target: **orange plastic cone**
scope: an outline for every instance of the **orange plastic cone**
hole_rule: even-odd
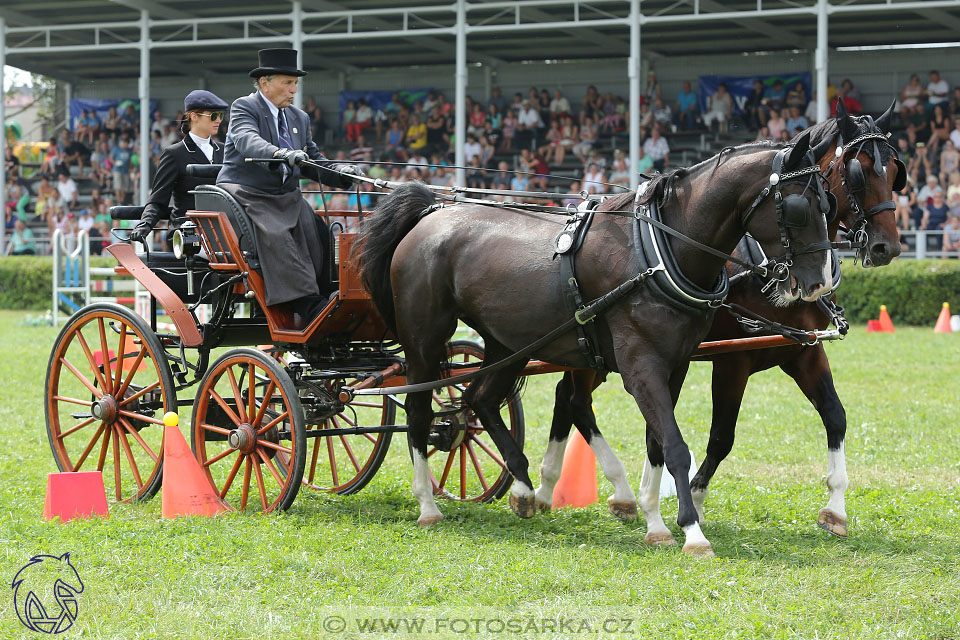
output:
[[[867,321],[866,331],[867,333],[876,332],[882,332],[882,329],[880,327],[880,321],[871,319]]]
[[[221,500],[215,488],[204,472],[191,451],[179,429],[179,421],[176,413],[170,412],[164,415],[164,451],[162,497],[162,517],[167,519],[191,515],[211,516],[230,510],[229,506]]]
[[[553,508],[558,508],[566,506],[579,507],[587,506],[598,501],[598,487],[596,471],[596,459],[592,450],[579,432],[575,430],[567,446],[565,451],[561,475],[554,490]]]
[[[880,309],[879,322],[881,331],[893,333],[895,330],[891,319],[888,313],[886,305],[881,305]]]
[[[109,517],[102,474],[100,471],[75,472],[49,473],[48,478],[43,516],[47,521],[58,517],[61,524],[76,518],[86,518],[94,515]]]
[[[952,332],[950,321],[950,308],[948,302],[944,302],[939,316],[934,329],[934,332],[939,333],[948,333]]]

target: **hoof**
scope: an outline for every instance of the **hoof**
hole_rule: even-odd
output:
[[[847,523],[845,518],[837,514],[829,509],[825,508],[820,510],[818,520],[818,525],[827,532],[841,538],[847,538]]]
[[[709,558],[715,557],[715,555],[711,545],[707,542],[702,542],[700,543],[688,543],[684,545],[683,550],[684,553],[692,557]]]
[[[432,516],[421,516],[418,518],[417,525],[420,527],[427,527],[431,526],[440,522],[444,519],[443,515],[436,515]]]
[[[669,533],[648,533],[644,539],[646,543],[656,546],[672,546],[676,544],[675,538]]]
[[[509,503],[510,507],[516,515],[524,519],[531,518],[535,515],[537,508],[536,502],[534,496],[524,497],[518,497],[511,493],[509,497]]]
[[[536,511],[543,513],[550,512],[552,509],[552,505],[548,503],[540,501],[541,500],[536,500]]]
[[[620,520],[629,521],[635,520],[638,516],[637,506],[636,502],[608,500],[609,509],[611,514]]]

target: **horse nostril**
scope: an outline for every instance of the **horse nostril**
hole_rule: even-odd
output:
[[[887,253],[887,247],[885,243],[876,243],[870,247],[871,253],[877,256],[885,256]]]

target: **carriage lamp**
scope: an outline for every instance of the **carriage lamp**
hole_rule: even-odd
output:
[[[192,221],[188,220],[182,224],[180,228],[175,231],[173,235],[172,246],[174,255],[176,259],[191,258],[197,254],[201,248],[200,237],[197,230],[197,225]]]

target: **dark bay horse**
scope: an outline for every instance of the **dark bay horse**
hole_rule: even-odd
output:
[[[538,340],[569,317],[553,241],[564,225],[563,217],[464,202],[437,207],[433,193],[420,183],[403,184],[382,201],[360,230],[357,259],[365,285],[377,308],[404,348],[408,384],[440,379],[447,343],[461,319],[484,338],[487,365],[501,360]],[[781,256],[785,231],[795,252],[789,274],[776,286],[783,299],[812,301],[832,287],[824,202],[812,161],[807,161],[808,137],[802,137],[793,147],[759,144],[741,146],[690,168],[657,176],[637,200],[642,208],[658,202],[664,224],[721,252],[730,252],[748,230],[770,256]],[[642,281],[635,234],[639,227],[631,215],[598,214],[578,256],[577,275],[585,299],[593,300],[636,277],[642,282],[598,320],[599,350],[611,369],[621,372],[626,390],[633,395],[676,480],[680,506],[678,522],[687,535],[684,549],[691,553],[713,553],[702,533],[687,480],[690,455],[672,411],[688,368],[689,357],[708,331],[713,311],[679,309]],[[528,360],[524,359],[474,381],[462,396],[490,434],[515,481],[509,498],[512,509],[526,518],[535,514],[535,499],[525,457],[508,432],[498,411]],[[430,391],[407,394],[408,437],[414,464],[413,491],[420,505],[419,525],[426,526],[443,519],[434,499],[427,461],[427,440],[433,416]],[[683,277],[699,291],[712,292],[723,286],[723,259],[674,238],[668,240]],[[562,365],[584,366],[573,329],[529,356]],[[801,207],[803,223],[785,230],[780,195]],[[632,192],[610,199],[600,206],[606,211],[632,211],[636,196]]]
[[[836,391],[822,344],[727,353],[708,357],[713,363],[713,419],[706,455],[690,487],[701,522],[708,484],[719,464],[732,448],[738,412],[749,375],[778,365],[793,378],[821,416],[827,433],[829,503],[819,514],[819,525],[837,535],[846,536],[845,490],[848,484],[844,458],[845,413]],[[900,251],[891,193],[901,188],[906,173],[894,150],[885,142],[892,107],[876,120],[850,117],[841,106],[837,117],[809,128],[811,143],[827,149],[819,161],[832,193],[839,195],[838,217],[829,225],[829,237],[835,237],[841,225],[857,234],[865,246],[858,251],[864,264],[879,266],[889,263]],[[594,450],[608,479],[615,485],[609,501],[611,512],[624,519],[637,516],[636,503],[620,462],[598,432],[591,406],[591,393],[602,380],[592,369],[567,373],[557,386],[555,411],[548,448],[541,467],[541,484],[537,491],[538,507],[549,510],[571,424],[575,424]],[[766,318],[793,327],[807,330],[826,329],[833,318],[822,305],[798,301],[783,307],[761,291],[766,282],[743,273],[740,267],[728,262],[728,269],[734,279],[727,302],[738,304]],[[670,545],[675,541],[661,518],[659,490],[663,464],[654,442],[652,459],[648,455],[640,488],[640,504],[648,525],[647,542]],[[752,336],[730,314],[722,312],[716,315],[706,340],[724,340]],[[749,258],[741,244],[733,255]]]

